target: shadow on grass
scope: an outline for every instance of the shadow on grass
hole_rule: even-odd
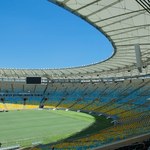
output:
[[[47,148],[50,147],[55,146],[55,144],[63,142],[67,142],[72,141],[79,139],[83,137],[87,137],[89,136],[97,133],[104,129],[105,129],[113,125],[112,122],[111,124],[112,119],[105,119],[107,118],[103,116],[99,116],[93,115],[94,119],[95,117],[95,122],[90,126],[79,132],[65,139],[63,139],[53,143],[40,145],[36,146],[37,148],[46,149],[47,146]]]
[[[87,136],[98,133],[99,131],[107,128],[113,125],[111,123],[112,120],[110,119],[106,119],[106,117],[102,116],[94,116],[95,120],[95,121],[92,125],[77,133],[69,137],[62,141],[76,140],[74,139],[76,139]]]

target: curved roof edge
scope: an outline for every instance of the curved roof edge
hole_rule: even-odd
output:
[[[82,16],[82,15],[75,11],[73,11],[68,7],[66,7],[61,3],[54,0],[47,0],[50,2],[62,8],[63,8],[74,15],[76,15],[76,16],[90,24],[92,26],[104,35],[111,44],[113,48],[113,54],[108,58],[102,61],[95,63],[94,64],[100,64],[98,63],[104,62],[110,59],[114,56],[116,52],[116,48],[115,44],[109,35],[106,35],[108,34],[99,27],[94,24],[89,20],[85,17]],[[75,68],[79,68],[87,66],[92,66],[93,64],[88,64],[83,66],[72,67],[58,68],[59,69],[64,69]]]
[[[78,67],[58,69],[0,69],[0,77],[12,77],[16,76],[20,77],[25,76],[40,76],[44,77],[57,79],[58,78],[69,78],[67,79],[74,78],[72,79],[81,78],[104,78],[132,76],[137,76],[146,75],[150,74],[150,16],[149,12],[145,9],[135,0],[85,0],[87,1],[81,0],[48,0],[48,1],[60,6],[83,19],[89,23],[98,30],[104,34],[111,43],[114,48],[114,52],[112,56],[104,61],[97,63]],[[141,67],[142,71],[140,73],[137,67],[137,63],[135,53],[135,46],[136,44],[140,45],[142,66]]]

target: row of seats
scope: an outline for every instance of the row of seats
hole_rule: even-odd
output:
[[[98,83],[63,83],[50,83],[46,86],[42,85],[41,92],[39,86],[35,86],[30,89],[30,87],[24,86],[24,92],[26,88],[31,92],[36,92],[36,89],[39,93],[39,96],[28,96],[26,102],[26,109],[30,108],[34,108],[38,106],[42,103],[47,108],[63,108],[71,110],[79,110],[94,113],[115,119],[117,122],[114,127],[101,131],[98,133],[93,135],[89,135],[88,138],[82,138],[75,140],[62,142],[55,145],[58,149],[66,148],[67,149],[72,147],[79,148],[90,148],[100,146],[104,144],[137,135],[145,133],[150,131],[150,102],[149,98],[150,94],[150,79],[146,79],[144,80],[140,79],[131,81],[127,80],[122,82],[116,82],[108,83],[104,82]],[[19,109],[23,109],[24,104],[23,98],[17,98],[8,96],[10,97],[5,97],[5,100],[2,104],[4,109],[12,109],[16,108]],[[49,145],[50,148],[53,145]],[[0,109],[2,107],[0,104]],[[15,91],[15,87],[13,90]],[[16,88],[17,90],[21,91]]]
[[[131,145],[126,146],[122,147],[121,147],[115,150],[150,150],[150,139],[149,139],[147,140],[146,140],[142,142],[138,142],[134,143]]]
[[[136,135],[140,135],[142,133],[148,133],[146,132],[150,131],[150,116],[148,116],[141,121],[135,122],[131,124],[122,124],[103,130],[96,134],[88,136],[83,138],[83,137],[78,139],[74,139],[70,140],[55,144],[56,145],[49,145],[49,147],[50,147],[54,146],[56,150],[57,149],[88,149],[103,145],[104,144],[105,144],[116,141],[128,138]]]
[[[16,110],[29,109],[35,109],[39,107],[36,105],[27,105],[19,104],[15,104],[11,103],[13,104],[8,103],[2,104],[4,103],[0,103],[0,110]]]

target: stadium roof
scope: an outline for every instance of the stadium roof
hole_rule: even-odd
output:
[[[106,36],[112,44],[114,48],[114,53],[111,58],[102,62],[85,66],[77,67],[73,68],[53,69],[0,69],[0,77],[14,77],[37,76],[41,76],[51,78],[78,78],[82,77],[89,78],[94,78],[119,77],[145,75],[150,74],[150,2],[147,0],[49,0],[49,1],[66,9],[72,13],[78,16],[89,23]],[[141,49],[142,68],[142,72],[140,73],[136,66],[135,45],[138,43]]]

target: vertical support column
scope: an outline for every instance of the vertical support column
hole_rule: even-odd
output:
[[[23,98],[23,109],[26,109],[26,104],[27,98]]]
[[[138,69],[141,74],[142,72],[142,63],[141,54],[140,45],[139,44],[135,44],[135,49],[136,59],[136,63],[137,69]]]
[[[8,111],[7,107],[5,103],[5,100],[6,99],[2,98],[0,99],[3,104],[4,107],[4,111]]]

